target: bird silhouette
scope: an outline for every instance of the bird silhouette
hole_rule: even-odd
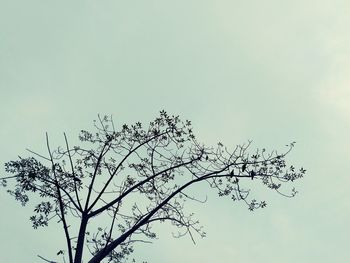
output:
[[[247,164],[248,163],[244,163],[242,167],[242,172],[244,172],[246,170]]]
[[[255,175],[256,175],[255,171],[251,170],[253,171],[250,171],[251,180],[253,180]]]

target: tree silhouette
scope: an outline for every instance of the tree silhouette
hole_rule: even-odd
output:
[[[12,175],[1,178],[0,182],[15,199],[25,206],[30,199],[35,203],[34,212],[30,219],[34,228],[45,227],[53,220],[62,224],[66,241],[66,248],[58,251],[57,255],[60,255],[71,263],[81,263],[84,257],[89,263],[104,262],[125,262],[133,252],[133,244],[137,242],[148,242],[157,236],[152,229],[153,223],[170,221],[179,231],[179,236],[189,235],[194,240],[194,234],[205,235],[198,221],[184,211],[186,200],[199,201],[190,186],[204,181],[221,196],[226,196],[235,201],[242,201],[252,210],[265,207],[267,203],[250,198],[250,184],[260,183],[282,195],[292,197],[296,192],[293,187],[288,195],[280,190],[283,185],[302,177],[306,173],[303,168],[298,169],[286,165],[285,157],[293,147],[294,143],[289,144],[285,152],[280,154],[275,151],[268,152],[264,149],[248,152],[250,144],[236,146],[231,152],[220,143],[214,147],[208,147],[198,142],[193,134],[190,120],[183,121],[177,116],[171,116],[162,110],[159,116],[145,128],[138,122],[132,125],[122,125],[119,130],[115,128],[112,118],[105,116],[94,122],[95,132],[82,130],[79,137],[81,144],[71,148],[64,133],[65,147],[52,150],[46,133],[47,156],[31,151],[31,157],[6,162],[5,170]],[[41,257],[44,261],[52,262]]]

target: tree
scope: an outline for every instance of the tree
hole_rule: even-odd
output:
[[[305,173],[304,168],[296,169],[292,166],[287,166],[285,158],[295,144],[289,144],[285,152],[280,154],[276,151],[268,152],[264,149],[249,152],[250,143],[238,146],[231,152],[221,143],[214,147],[208,147],[198,142],[193,133],[190,120],[183,121],[177,116],[169,116],[165,111],[161,111],[159,116],[145,128],[138,122],[132,125],[124,125],[116,130],[112,118],[105,116],[94,122],[95,132],[82,130],[79,137],[81,146],[70,147],[65,133],[65,147],[52,150],[46,133],[47,156],[31,151],[30,157],[7,162],[4,167],[10,176],[1,178],[0,182],[15,199],[25,206],[30,199],[34,202],[34,213],[30,218],[33,228],[46,227],[54,218],[62,225],[67,247],[58,251],[57,255],[61,255],[71,263],[80,263],[89,256],[89,263],[104,262],[125,262],[132,255],[134,242],[147,242],[157,236],[152,229],[153,224],[168,221],[179,230],[179,236],[189,235],[194,241],[194,233],[205,236],[202,228],[192,214],[187,214],[184,209],[186,200],[199,201],[191,190],[193,185],[204,182],[217,191],[220,197],[228,197],[235,201],[243,201],[251,211],[266,206],[266,201],[258,201],[249,197],[251,184],[260,183],[282,195],[293,197],[296,192],[293,187],[289,196],[282,191],[282,186],[302,177]],[[85,247],[90,254],[84,252]]]

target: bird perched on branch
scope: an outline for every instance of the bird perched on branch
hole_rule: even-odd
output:
[[[255,175],[256,175],[255,171],[251,170],[253,171],[250,171],[251,180],[253,180]]]
[[[242,172],[244,172],[245,171],[247,167],[247,163],[244,163],[242,167]]]
[[[232,169],[230,173],[230,176],[233,177],[234,175],[234,170]]]

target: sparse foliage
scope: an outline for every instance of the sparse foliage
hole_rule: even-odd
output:
[[[148,242],[157,237],[152,228],[153,224],[169,221],[178,231],[178,237],[188,235],[194,240],[195,233],[203,237],[205,234],[197,219],[191,214],[186,213],[184,207],[187,200],[191,200],[201,202],[191,190],[192,185],[206,181],[222,198],[226,196],[234,201],[242,201],[251,210],[266,207],[266,202],[250,198],[250,184],[261,183],[279,194],[292,197],[296,192],[293,187],[289,193],[282,192],[281,186],[300,178],[305,174],[305,169],[287,165],[285,158],[295,144],[289,144],[285,153],[269,152],[264,149],[249,152],[250,143],[238,146],[230,152],[221,142],[216,147],[208,147],[198,142],[193,132],[190,120],[183,121],[177,116],[171,116],[161,110],[160,116],[145,127],[139,122],[132,125],[123,124],[120,129],[116,129],[112,119],[106,116],[94,122],[95,132],[82,130],[79,137],[81,144],[70,148],[66,135],[64,147],[52,150],[46,134],[47,156],[30,151],[32,156],[5,163],[5,170],[12,175],[0,179],[1,185],[8,188],[7,192],[23,205],[30,201],[34,202],[34,213],[30,218],[33,228],[46,227],[53,220],[62,224],[67,245],[56,254],[67,259],[71,263],[81,263],[84,257],[90,263],[103,262],[126,262],[131,256],[134,251],[133,245],[137,242]],[[75,226],[70,223],[79,221],[79,225]],[[83,253],[85,247],[90,254]]]

